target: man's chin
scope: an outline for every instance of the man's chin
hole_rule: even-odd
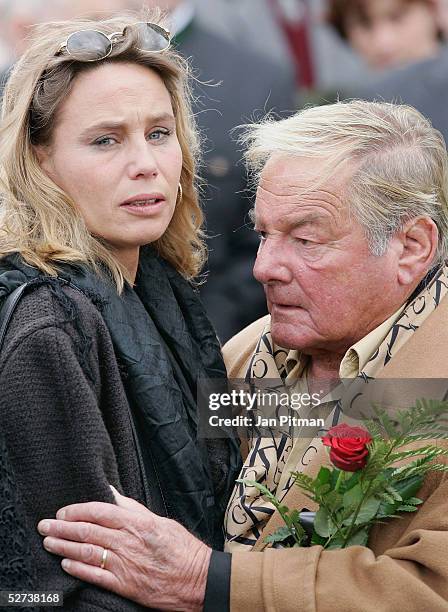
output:
[[[277,322],[273,319],[271,319],[271,335],[272,339],[276,345],[286,349],[292,349],[303,350],[307,344],[307,340],[303,334],[299,333],[297,327],[292,324],[281,322]]]

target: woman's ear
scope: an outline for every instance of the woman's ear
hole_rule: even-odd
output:
[[[422,216],[407,221],[399,233],[402,244],[402,251],[399,260],[398,280],[404,285],[412,284],[423,276],[430,268],[436,254],[438,245],[438,229],[434,221],[430,217]]]
[[[48,145],[34,145],[33,148],[37,158],[39,164],[43,171],[51,178],[53,169],[52,165],[51,160],[50,150]]]

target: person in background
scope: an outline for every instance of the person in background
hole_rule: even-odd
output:
[[[364,59],[369,67],[380,70],[401,66],[433,57],[439,53],[441,42],[441,31],[439,26],[436,0],[328,0],[327,20],[347,43]]]
[[[438,21],[439,27],[445,39],[448,37],[448,0],[435,0],[437,3],[437,9]]]
[[[204,140],[204,162],[200,173],[204,181],[202,200],[205,214],[209,253],[207,281],[201,286],[201,293],[207,312],[215,326],[221,341],[225,341],[253,320],[266,312],[263,293],[251,274],[258,243],[251,229],[247,213],[251,205],[248,195],[244,166],[240,162],[240,153],[231,133],[233,128],[245,122],[255,114],[261,115],[270,110],[283,115],[294,110],[296,89],[293,75],[287,63],[283,66],[270,61],[250,47],[244,39],[237,43],[207,27],[203,20],[199,20],[194,3],[188,0],[154,0],[149,2],[169,11],[175,46],[182,55],[190,59],[196,79],[193,83],[196,118]]]
[[[0,66],[0,98],[11,68],[15,61],[27,49],[28,39],[32,26],[47,21],[56,21],[66,19],[73,19],[77,17],[90,18],[97,18],[109,16],[114,13],[126,10],[137,10],[142,4],[137,0],[79,0],[73,1],[65,0],[23,0],[0,0],[0,39],[5,49],[5,55]]]
[[[0,39],[4,51],[0,66],[0,98],[11,68],[16,59],[26,50],[26,39],[31,25],[42,20],[45,21],[48,14],[49,3],[44,0],[0,0]],[[63,0],[55,0],[52,4],[52,13],[56,19],[61,17],[61,7]]]
[[[313,52],[311,41],[311,28],[312,24],[311,9],[309,0],[269,0],[269,4],[273,15],[283,32],[286,40],[289,44],[291,53],[294,60],[296,71],[296,80],[299,85],[306,89],[314,88],[316,84],[316,79]]]
[[[445,102],[448,96],[448,49],[444,42],[447,30],[447,11],[446,0],[330,0],[328,7],[328,20],[375,72],[355,85],[343,88],[340,97],[351,97],[410,105],[416,108],[429,119],[448,142],[448,115]]]

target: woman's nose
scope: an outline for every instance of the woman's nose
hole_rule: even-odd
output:
[[[130,178],[135,179],[145,177],[153,177],[157,176],[159,172],[157,160],[157,157],[150,143],[144,138],[130,145],[128,153],[128,170]]]

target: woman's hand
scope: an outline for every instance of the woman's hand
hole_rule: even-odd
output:
[[[59,510],[55,520],[45,519],[38,524],[38,531],[45,536],[44,547],[50,552],[63,556],[62,567],[68,573],[78,578],[114,592],[144,606],[166,610],[201,610],[204,599],[211,549],[201,542],[175,521],[159,517],[137,502],[121,495],[113,488],[117,505],[95,502],[71,505]]]

